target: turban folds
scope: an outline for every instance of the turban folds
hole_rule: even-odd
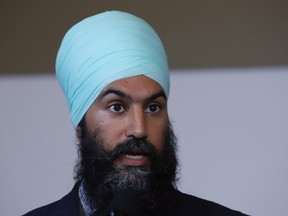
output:
[[[128,13],[117,11],[108,11],[87,18],[74,25],[66,34],[63,39],[56,58],[56,77],[65,95],[70,111],[70,115],[75,129],[89,108],[101,92],[106,86],[114,81],[121,79],[139,75],[144,75],[154,80],[161,85],[167,97],[169,94],[169,70],[165,50],[156,32],[145,21],[140,18]]]

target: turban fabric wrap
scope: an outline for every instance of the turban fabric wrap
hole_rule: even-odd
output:
[[[57,55],[56,64],[56,77],[65,95],[70,111],[70,115],[75,129],[89,108],[101,92],[106,86],[114,81],[121,79],[139,75],[144,75],[154,80],[161,85],[167,97],[169,94],[169,72],[166,54],[161,41],[155,31],[145,21],[140,18],[128,13],[117,11],[108,11],[87,18],[74,25],[66,34],[63,39]]]

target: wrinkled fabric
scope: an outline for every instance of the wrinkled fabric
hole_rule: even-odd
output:
[[[91,203],[87,194],[87,193],[84,188],[84,183],[85,182],[81,181],[78,192],[79,197],[83,210],[85,214],[85,216],[91,216],[95,215],[96,209]]]
[[[73,26],[65,35],[58,52],[56,62],[56,77],[65,95],[70,111],[70,115],[75,129],[89,108],[101,92],[106,86],[114,81],[121,79],[139,75],[144,75],[154,80],[161,85],[167,97],[169,94],[169,72],[166,54],[161,41],[155,31],[142,19],[128,13],[117,11],[107,11],[85,19]]]

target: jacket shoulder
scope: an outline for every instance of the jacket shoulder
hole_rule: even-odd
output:
[[[238,211],[233,210],[219,204],[200,198],[187,194],[183,193],[179,191],[176,191],[175,200],[175,204],[177,207],[178,205],[177,210],[179,214],[176,215],[187,215],[208,216],[248,216]]]
[[[72,191],[65,196],[61,199],[52,203],[35,209],[23,215],[24,216],[78,216],[80,210],[79,206],[78,189],[79,185],[77,184],[73,187]]]
[[[59,200],[57,201],[52,203],[35,209],[29,212],[22,216],[48,216],[60,215],[56,213],[61,209],[61,200]]]

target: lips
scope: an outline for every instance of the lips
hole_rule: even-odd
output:
[[[135,160],[139,160],[144,158],[146,156],[142,155],[134,155],[126,154],[125,157],[129,159]]]
[[[128,148],[127,151],[122,154],[121,155],[119,158],[119,162],[127,166],[147,166],[149,163],[149,157],[147,153],[148,152],[143,151],[143,149],[139,148]]]
[[[115,165],[118,166],[124,165],[125,166],[137,166],[146,167],[150,165],[150,162],[153,157],[153,152],[152,145],[145,140],[141,139],[131,138],[122,143],[117,145],[113,150],[111,155],[112,157],[111,158]]]
[[[120,159],[120,163],[127,166],[142,166],[140,167],[148,166],[149,164],[149,160],[148,156],[140,155],[125,155],[118,158]]]

